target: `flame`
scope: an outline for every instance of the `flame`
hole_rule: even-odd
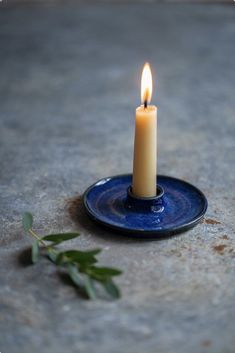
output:
[[[144,67],[143,68],[141,80],[141,102],[145,104],[150,103],[152,95],[152,76],[150,67],[149,63],[145,63]]]

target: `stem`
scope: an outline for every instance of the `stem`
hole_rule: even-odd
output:
[[[44,241],[31,229],[29,229],[29,233],[39,241],[44,247],[48,247]]]
[[[52,251],[57,254],[57,251],[52,248],[52,247],[47,245],[32,229],[28,229],[30,230],[28,232],[34,237],[48,250]]]

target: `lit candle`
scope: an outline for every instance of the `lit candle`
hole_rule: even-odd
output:
[[[151,197],[156,196],[156,186],[157,164],[157,107],[149,104],[151,100],[152,92],[152,77],[150,67],[148,63],[146,63],[143,69],[141,81],[141,100],[143,104],[136,109],[135,139],[134,146],[133,174],[132,185],[132,191],[134,195],[141,197]]]

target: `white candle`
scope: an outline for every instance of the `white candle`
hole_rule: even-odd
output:
[[[142,105],[136,109],[135,139],[134,146],[133,174],[132,185],[132,191],[134,195],[141,197],[151,197],[156,196],[156,187],[157,165],[157,107],[153,105],[147,105],[150,103],[152,94],[152,77],[150,67],[148,63],[146,63],[143,69],[141,81],[141,98],[143,105]]]

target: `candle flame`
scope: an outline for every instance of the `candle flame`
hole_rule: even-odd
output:
[[[141,102],[145,104],[150,103],[152,95],[152,76],[150,67],[149,63],[145,63],[144,67],[143,68],[141,80]]]

